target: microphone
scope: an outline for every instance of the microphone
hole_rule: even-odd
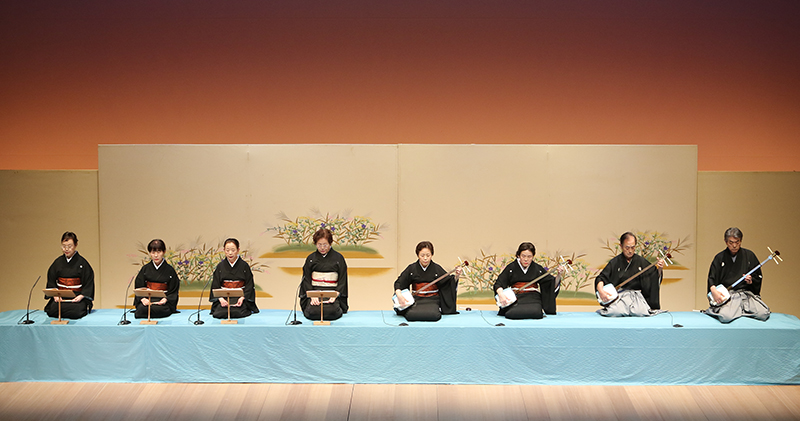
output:
[[[206,288],[211,282],[213,278],[213,274],[212,277],[207,281],[202,290],[200,296],[199,302],[198,303],[197,318],[198,319],[193,322],[194,325],[203,325],[204,323],[205,322],[200,319],[201,306],[202,302],[203,294]]]
[[[302,282],[303,280],[301,278],[301,283],[299,284],[298,285],[295,297],[293,309],[294,320],[288,323],[290,325],[297,325],[302,324],[302,322],[297,320],[296,315],[296,310],[300,287],[302,286]]]
[[[130,287],[135,277],[135,275],[130,279],[126,289],[125,297],[124,302],[124,309],[123,316],[122,320],[117,324],[121,325],[127,325],[131,323],[131,322],[127,320],[127,298],[129,290]]]
[[[27,306],[26,311],[26,320],[22,321],[21,324],[25,324],[25,325],[34,323],[35,322],[29,319],[30,309],[30,305],[31,297],[33,290],[37,284],[41,277],[41,275],[40,275],[35,282],[31,289],[29,293],[29,297]]]

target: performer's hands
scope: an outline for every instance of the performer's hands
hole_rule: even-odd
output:
[[[237,302],[234,306],[237,307],[241,307],[244,301],[244,296],[240,296]]]
[[[604,282],[599,282],[597,285],[597,291],[601,301],[605,302],[609,300],[611,298],[611,294],[610,294],[603,289],[604,284],[602,283]]]
[[[218,301],[222,307],[227,307],[228,305],[228,303],[226,299],[224,298],[219,298]]]
[[[407,305],[409,303],[408,302],[404,296],[403,296],[401,291],[398,288],[395,292],[395,294],[397,298],[399,306],[401,306],[402,307]]]
[[[53,298],[55,302],[60,302],[62,301],[61,297],[57,296],[54,296]]]
[[[167,303],[167,299],[166,298],[163,298],[158,302],[154,304],[160,305],[163,305]]]
[[[665,263],[664,259],[660,258],[658,258],[656,263],[656,267],[660,270],[661,270],[665,267]]]
[[[745,278],[745,282],[748,284],[752,284],[752,279],[751,275],[746,275]],[[744,277],[744,274],[743,275]]]
[[[141,301],[142,305],[147,306],[149,306],[151,303],[149,299],[147,298],[142,298]]]
[[[458,266],[455,271],[455,278],[458,279],[462,273],[462,267],[460,266]]]
[[[84,295],[79,295],[72,299],[72,302],[76,303],[81,301],[84,297]]]
[[[719,303],[723,301],[723,296],[721,292],[720,293],[714,285],[710,290],[710,292],[712,296],[712,298],[715,303]]]
[[[312,297],[310,303],[312,305],[320,305],[320,302],[318,297]]]
[[[498,288],[496,292],[497,292],[498,297],[500,304],[501,307],[504,307],[508,305],[508,301],[509,301],[503,292],[503,288]]]
[[[563,265],[559,265],[557,269],[557,277],[559,278],[563,278],[564,274],[566,273],[566,269]]]
[[[327,303],[331,303],[335,302],[336,298],[337,297],[333,297],[329,298],[326,302]]]

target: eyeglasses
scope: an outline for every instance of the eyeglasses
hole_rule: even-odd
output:
[[[74,244],[68,244],[66,245],[62,244],[61,248],[64,250],[69,250],[74,248],[75,247]]]

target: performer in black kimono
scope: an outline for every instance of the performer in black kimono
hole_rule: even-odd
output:
[[[344,257],[330,247],[333,241],[332,233],[329,229],[323,228],[316,231],[312,238],[317,250],[308,256],[304,265],[299,294],[301,307],[306,318],[312,320],[321,320],[321,315],[326,320],[336,320],[348,311],[348,282],[347,267]],[[323,306],[324,315],[320,311],[320,299],[316,297],[307,297],[306,292],[313,290],[334,290],[340,293],[338,297],[330,298],[325,301]]]
[[[71,290],[77,295],[72,299],[63,300],[59,297],[51,297],[45,308],[46,313],[51,317],[58,317],[58,301],[62,301],[61,305],[61,318],[78,319],[86,315],[92,310],[94,294],[94,275],[93,270],[89,264],[77,251],[78,238],[74,232],[65,232],[62,236],[61,240],[63,255],[57,258],[51,265],[47,274],[47,288],[54,289]]]
[[[617,300],[597,311],[600,315],[613,317],[630,316],[648,316],[660,313],[660,286],[663,276],[664,259],[658,258],[655,266],[625,285]],[[620,238],[622,253],[611,259],[602,271],[596,278],[595,283],[597,294],[602,301],[607,301],[611,296],[603,289],[604,285],[611,284],[615,287],[651,264],[647,259],[635,253],[637,238],[632,232],[626,232]]]
[[[563,268],[559,268],[557,276],[548,275],[541,280],[523,290],[521,288],[531,281],[546,273],[546,269],[533,261],[535,254],[535,246],[529,242],[524,242],[519,245],[516,255],[517,259],[505,267],[498,277],[493,287],[494,291],[499,295],[501,307],[498,314],[509,319],[543,319],[543,313],[552,315],[556,314],[556,298],[560,289],[560,284]],[[513,288],[517,300],[508,306],[503,292],[504,288]]]
[[[135,288],[146,288],[165,292],[166,297],[152,302],[146,297],[135,297],[134,304],[136,309],[134,318],[148,318],[148,305],[150,309],[150,318],[161,318],[166,317],[173,313],[177,312],[177,306],[180,283],[179,277],[173,267],[163,259],[166,248],[165,243],[159,239],[154,239],[148,244],[147,248],[152,260],[142,267],[135,280]]]
[[[770,317],[770,310],[760,297],[761,286],[763,281],[761,269],[756,270],[737,285],[732,292],[730,286],[751,270],[759,265],[759,260],[752,251],[741,247],[743,233],[737,227],[732,227],[725,231],[725,240],[727,248],[716,255],[711,264],[708,276],[707,287],[715,302],[722,302],[722,294],[714,287],[721,284],[728,290],[731,296],[728,302],[719,306],[711,306],[703,312],[716,318],[723,323],[728,323],[743,316],[765,321]]]
[[[402,310],[394,308],[398,315],[402,315],[409,321],[439,321],[442,314],[459,314],[456,310],[456,299],[458,280],[461,273],[461,267],[457,268],[454,274],[448,276],[429,287],[420,291],[422,287],[448,272],[431,260],[434,253],[434,248],[432,243],[428,241],[422,241],[416,247],[416,253],[418,257],[418,261],[411,264],[401,273],[394,284],[395,294],[401,307],[405,307],[408,303],[402,294],[402,290],[409,289],[412,293],[416,292],[413,305]]]
[[[224,249],[225,257],[216,267],[213,274],[209,299],[212,303],[211,313],[214,318],[227,319],[228,315],[228,307],[230,307],[230,318],[243,318],[259,311],[255,301],[255,290],[253,274],[249,264],[239,257],[240,244],[236,238],[227,238],[224,243]],[[213,290],[221,288],[243,288],[244,295],[236,299],[232,297],[235,302],[228,302],[226,298],[214,296]]]

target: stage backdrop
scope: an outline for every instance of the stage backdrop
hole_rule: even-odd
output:
[[[661,306],[673,310],[691,310],[695,305],[695,255],[697,187],[696,146],[422,145],[111,145],[99,148],[99,201],[103,307],[122,306],[126,285],[145,259],[144,246],[152,238],[162,238],[168,245],[168,258],[182,276],[181,307],[197,306],[200,290],[221,257],[221,240],[237,237],[254,271],[259,307],[284,309],[292,306],[305,256],[314,249],[309,236],[323,224],[335,231],[335,248],[343,252],[349,265],[351,306],[353,310],[389,309],[393,282],[404,267],[415,260],[415,243],[428,239],[435,244],[434,260],[448,269],[466,259],[472,264],[460,283],[459,306],[488,306],[492,302],[490,288],[495,272],[510,261],[520,241],[534,242],[539,262],[551,267],[559,255],[574,258],[559,300],[560,310],[595,310],[591,279],[616,252],[616,239],[623,231],[635,231],[640,238],[641,252],[652,257],[658,249],[670,249],[676,263],[665,271]]]

